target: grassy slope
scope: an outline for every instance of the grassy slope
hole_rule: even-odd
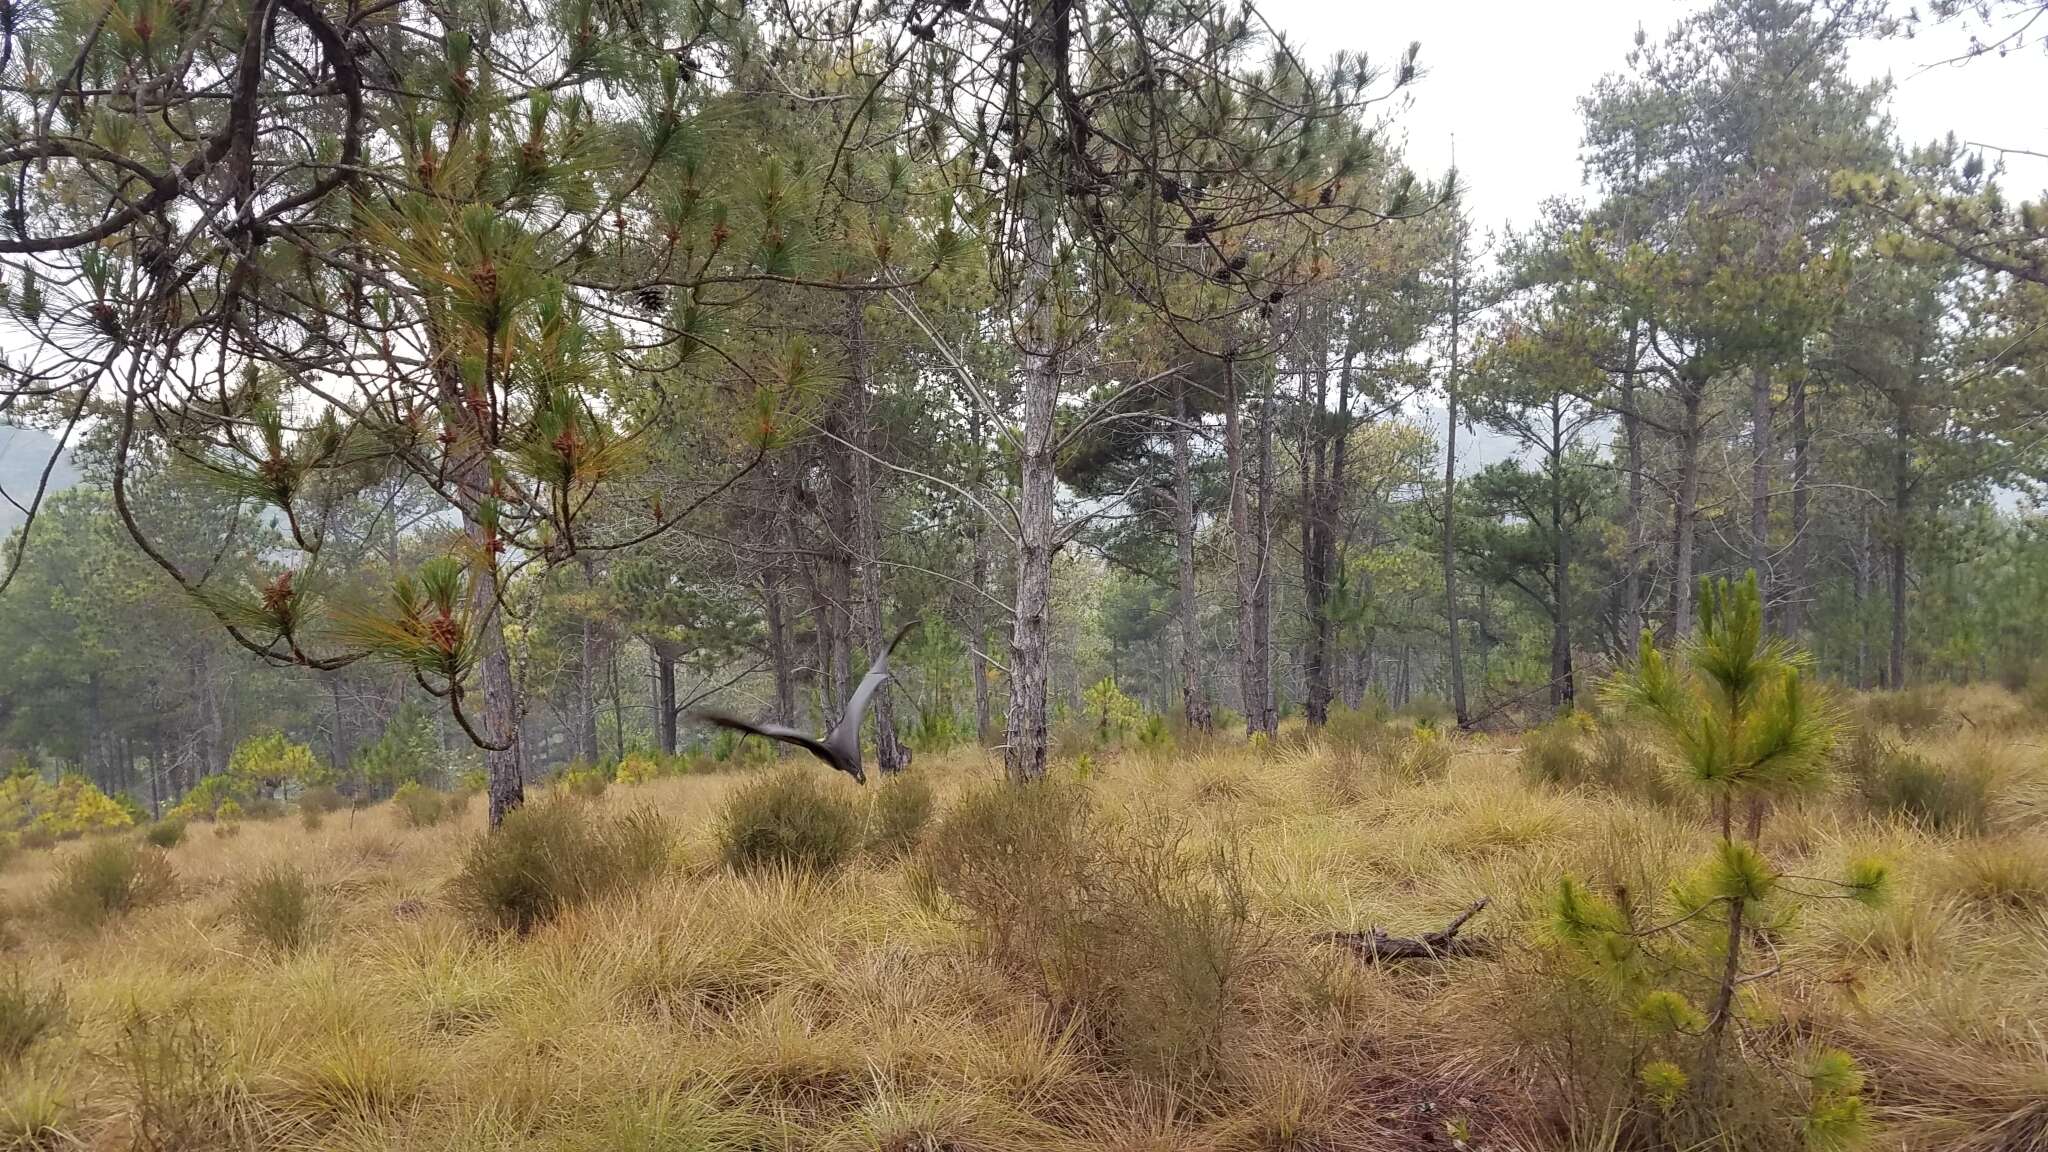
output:
[[[248,824],[226,839],[201,824],[171,853],[182,895],[84,938],[61,933],[31,908],[67,847],[17,856],[0,875],[0,906],[15,908],[8,962],[66,991],[69,1024],[0,1076],[0,1106],[46,1116],[84,1147],[130,1147],[138,1131],[161,1147],[502,1149],[925,1148],[1371,1148],[1441,1146],[1469,1131],[1477,1148],[1556,1146],[1554,1096],[1524,1043],[1532,1016],[1515,994],[1558,874],[1618,875],[1702,848],[1707,834],[1686,814],[1618,796],[1528,786],[1516,771],[1513,739],[1461,739],[1446,778],[1411,782],[1356,770],[1341,750],[1288,742],[1261,760],[1240,744],[1196,756],[1110,759],[1090,785],[1108,812],[1171,809],[1208,834],[1230,828],[1250,850],[1255,905],[1268,946],[1244,993],[1251,1002],[1218,1081],[1174,1093],[1115,1075],[1029,997],[977,962],[961,929],[920,898],[906,866],[862,863],[831,879],[733,877],[715,866],[710,817],[736,777],[696,777],[612,789],[595,804],[658,807],[683,833],[676,869],[647,889],[573,912],[525,940],[481,937],[446,909],[442,888],[482,823],[478,804],[457,825],[407,831],[386,808],[334,814],[315,832],[292,820]],[[2048,785],[2037,730],[1996,738],[2005,765],[1989,834],[1948,840],[1860,814],[1845,798],[1813,802],[1775,817],[1769,847],[1779,862],[1817,872],[1874,847],[1900,864],[1901,891],[1888,911],[1828,907],[1801,927],[1768,994],[1775,1016],[1854,1050],[1871,1070],[1881,1146],[2031,1149],[2048,1143],[2048,894],[1972,877],[2048,859]],[[1379,923],[1404,934],[1433,928],[1481,894],[1496,902],[1470,929],[1510,943],[1498,960],[1375,971],[1309,941],[1317,930]],[[300,864],[319,891],[319,932],[311,945],[280,959],[244,940],[227,914],[233,881],[279,859]],[[994,774],[990,763],[964,753],[918,761],[945,794]],[[1942,736],[1934,751],[1953,755],[1972,737]]]

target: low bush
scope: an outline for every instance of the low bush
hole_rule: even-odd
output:
[[[554,918],[560,911],[649,878],[666,866],[672,841],[669,826],[651,811],[636,811],[612,817],[594,812],[589,806],[558,799],[528,805],[509,813],[499,827],[476,840],[467,851],[461,870],[449,886],[454,904],[481,929],[526,933]]]
[[[2048,840],[2038,838],[1976,841],[1959,847],[1942,871],[1943,885],[1966,906],[1974,910],[1995,913],[2048,916]]]
[[[39,1039],[60,1024],[64,1016],[65,1002],[61,991],[32,989],[18,967],[4,980],[0,980],[0,1066],[12,1064],[20,1060]]]
[[[961,799],[936,826],[920,858],[919,877],[972,931],[986,958],[1062,1010],[1080,1012],[1108,1056],[1140,1075],[1179,1082],[1208,1073],[1236,1016],[1233,992],[1260,952],[1248,905],[1245,860],[1231,847],[1199,847],[1182,826],[1159,819],[1107,825],[1096,820],[1086,792],[1076,786],[1043,782],[1026,787],[995,785]]]
[[[784,866],[826,873],[846,863],[861,842],[861,820],[853,803],[843,795],[843,787],[811,767],[791,767],[758,778],[734,790],[721,808],[715,828],[722,861],[737,872]]]
[[[1584,747],[1582,726],[1568,716],[1522,733],[1517,763],[1524,778],[1532,782],[1564,787],[1577,787],[1587,782],[1590,775],[1589,758]]]
[[[593,799],[602,795],[611,783],[609,776],[600,768],[583,764],[573,766],[559,776],[559,784],[568,794],[587,799]]]
[[[279,952],[292,952],[307,940],[312,926],[314,897],[312,888],[300,870],[280,862],[238,882],[230,906],[232,916],[245,935],[255,942]]]
[[[1904,734],[1911,734],[1936,728],[1949,722],[1950,714],[1944,703],[1942,692],[1933,685],[1917,685],[1900,690],[1875,692],[1864,697],[1862,703],[1863,716],[1871,726],[1891,727]]]
[[[1931,830],[1941,832],[1978,832],[1989,824],[1994,784],[1992,765],[1968,758],[1953,766],[1943,764],[1918,751],[1894,743],[1878,733],[1865,729],[1845,745],[1836,763],[1868,809],[1881,815],[1902,817]]]
[[[174,817],[168,817],[148,825],[144,830],[143,837],[147,843],[158,848],[167,849],[175,847],[184,840],[187,830],[186,822],[182,819]]]
[[[452,797],[412,781],[406,781],[393,794],[393,804],[401,823],[410,828],[425,828],[434,826],[459,813],[460,805]]]
[[[334,786],[322,784],[307,788],[299,795],[298,804],[302,814],[307,812],[322,814],[333,812],[348,806],[350,802]]]
[[[916,849],[924,836],[934,805],[934,795],[931,786],[921,775],[899,774],[886,779],[875,789],[870,800],[865,839],[865,851],[884,859],[897,859],[908,855]]]
[[[60,922],[79,930],[92,930],[110,919],[168,898],[176,888],[175,874],[160,850],[123,840],[103,839],[91,842],[63,862],[45,897],[48,909]]]

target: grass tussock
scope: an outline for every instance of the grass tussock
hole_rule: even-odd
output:
[[[900,859],[911,854],[923,840],[935,806],[935,794],[930,782],[921,775],[904,773],[887,778],[874,790],[869,807],[863,848],[871,855],[884,860]]]
[[[150,845],[162,849],[171,849],[183,842],[187,833],[187,826],[183,819],[172,817],[150,823],[143,831],[143,840]]]
[[[35,988],[18,967],[0,981],[0,1069],[19,1062],[37,1041],[60,1025],[65,1017],[65,1000],[61,990]]]
[[[279,862],[237,882],[230,907],[232,916],[244,935],[254,942],[279,953],[290,953],[306,943],[313,929],[315,897],[311,886],[301,869]]]
[[[862,817],[839,783],[812,768],[792,766],[766,775],[734,789],[719,813],[716,834],[723,863],[738,873],[785,867],[827,874],[843,866],[861,846]]]
[[[477,927],[523,934],[555,918],[561,911],[655,876],[667,863],[673,836],[665,820],[648,809],[610,815],[574,801],[559,799],[528,805],[509,814],[498,828],[476,839],[466,853],[461,870],[450,883],[450,895],[457,908]]]
[[[91,841],[63,861],[46,894],[45,904],[54,919],[73,930],[91,931],[120,916],[169,898],[177,888],[176,874],[161,850],[115,838],[103,838]]]
[[[429,828],[458,817],[466,806],[466,797],[455,794],[443,793],[408,780],[399,787],[392,797],[392,804],[402,824],[410,828]]]

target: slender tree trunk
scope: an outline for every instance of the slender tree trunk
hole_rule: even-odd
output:
[[[889,640],[885,625],[885,594],[880,557],[880,532],[874,497],[875,484],[868,451],[853,451],[851,455],[852,498],[855,516],[855,547],[861,567],[863,628],[870,663],[881,654]],[[868,408],[870,392],[870,352],[865,324],[865,294],[845,293],[847,347],[851,368],[848,385],[849,422],[857,444],[868,450],[871,428]],[[885,689],[874,696],[869,709],[874,725],[877,766],[883,774],[893,774],[903,769],[906,760],[895,727],[891,693]]]
[[[1471,721],[1462,656],[1462,642],[1455,563],[1458,406],[1458,365],[1461,315],[1459,273],[1462,262],[1461,252],[1453,264],[1449,361],[1445,386],[1447,427],[1442,512],[1441,563],[1447,631],[1446,658],[1451,701],[1457,722],[1462,728]]]
[[[1330,594],[1333,578],[1335,526],[1333,513],[1336,461],[1332,454],[1342,444],[1348,413],[1348,391],[1340,381],[1340,403],[1335,415],[1326,411],[1328,376],[1325,357],[1318,357],[1315,364],[1301,367],[1301,402],[1303,429],[1301,439],[1301,557],[1307,633],[1303,664],[1306,722],[1314,728],[1325,724],[1334,694],[1334,624]],[[1328,345],[1326,335],[1319,324],[1314,337],[1319,348]]]
[[[1644,506],[1645,484],[1641,420],[1636,407],[1636,382],[1639,352],[1639,324],[1631,324],[1627,356],[1621,382],[1621,407],[1627,475],[1627,485],[1623,516],[1625,548],[1623,587],[1622,638],[1626,645],[1635,645],[1644,625],[1644,591],[1642,585],[1642,564],[1646,545]]]
[[[678,707],[676,685],[676,661],[674,655],[659,644],[650,646],[656,667],[656,716],[659,747],[665,755],[674,756],[678,750]]]
[[[797,723],[795,693],[794,654],[784,596],[785,574],[781,561],[777,560],[764,567],[761,578],[765,621],[767,629],[775,697],[775,721],[787,725]]]
[[[1202,672],[1202,655],[1195,548],[1196,528],[1188,409],[1184,379],[1177,373],[1173,377],[1174,428],[1172,438],[1176,514],[1177,612],[1180,637],[1180,674],[1184,724],[1189,732],[1210,733],[1214,725]]]
[[[1855,557],[1853,581],[1856,638],[1854,663],[1854,682],[1858,688],[1870,688],[1870,632],[1867,609],[1873,578],[1868,507],[1860,507],[1858,518],[1858,541]]]
[[[1751,566],[1755,571],[1768,620],[1776,617],[1777,583],[1772,574],[1769,509],[1773,446],[1773,428],[1772,385],[1768,366],[1760,362],[1751,369],[1751,410],[1753,459],[1751,468],[1749,525]]]
[[[580,613],[580,646],[577,685],[578,695],[577,706],[576,760],[594,764],[599,758],[597,715],[597,689],[596,685],[599,644],[591,605],[586,603]],[[580,559],[586,597],[594,591],[594,558],[587,554]]]
[[[1260,690],[1257,675],[1257,634],[1255,606],[1259,573],[1257,551],[1254,541],[1243,436],[1242,398],[1237,387],[1233,355],[1226,353],[1222,361],[1224,383],[1226,464],[1229,475],[1231,532],[1234,546],[1237,602],[1236,643],[1238,654],[1240,700],[1244,713],[1247,734],[1260,731]]]
[[[1896,691],[1906,684],[1908,543],[1911,490],[1908,419],[1905,404],[1898,406],[1894,428],[1893,477],[1893,518],[1889,541],[1890,638],[1886,687]]]
[[[1045,774],[1048,751],[1048,642],[1053,558],[1056,546],[1054,441],[1060,370],[1048,304],[1037,297],[1036,285],[1027,285],[1023,297],[1029,300],[1028,331],[1019,357],[1024,419],[1019,456],[1017,565],[1006,734],[1005,770],[1013,782],[1037,781]],[[1050,238],[1039,223],[1028,220],[1021,225],[1023,257],[1034,280],[1049,275],[1052,258]],[[1067,16],[1064,6],[1055,4],[1062,26]]]
[[[1560,711],[1571,707],[1575,701],[1570,625],[1572,605],[1569,538],[1563,491],[1565,460],[1561,409],[1553,403],[1550,467],[1550,509],[1553,540],[1553,588],[1555,604],[1552,645],[1550,699],[1554,708]]]
[[[338,772],[345,767],[348,759],[349,745],[344,708],[342,676],[337,673],[331,673],[328,678],[332,716],[331,763]]]
[[[1273,382],[1269,381],[1260,402],[1260,430],[1256,463],[1257,470],[1258,498],[1255,519],[1257,565],[1254,606],[1254,633],[1256,641],[1255,670],[1259,729],[1271,737],[1278,731],[1272,666],[1273,512],[1275,470],[1273,466]]]
[[[1809,424],[1806,383],[1796,374],[1788,386],[1792,442],[1791,505],[1791,531],[1784,577],[1780,582],[1781,628],[1786,634],[1796,636],[1804,632],[1808,599],[1811,593],[1809,522],[1810,516],[1811,439]]]
[[[1673,512],[1674,544],[1671,601],[1671,635],[1679,640],[1690,635],[1693,625],[1694,561],[1699,460],[1700,412],[1703,384],[1690,382],[1683,386],[1683,423],[1678,436],[1680,478]]]

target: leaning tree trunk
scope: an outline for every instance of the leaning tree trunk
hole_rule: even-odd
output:
[[[846,340],[850,364],[847,398],[850,432],[859,448],[850,451],[855,540],[861,572],[863,629],[870,662],[882,653],[889,640],[884,621],[885,599],[879,548],[880,534],[874,496],[875,486],[869,453],[870,355],[865,325],[865,295],[846,292]],[[906,761],[895,727],[891,694],[885,690],[874,697],[869,710],[874,719],[875,745],[878,769],[886,775],[901,771]]]
[[[1177,613],[1181,644],[1180,667],[1184,724],[1190,732],[1211,733],[1213,718],[1203,681],[1195,546],[1196,530],[1188,408],[1186,403],[1185,382],[1177,372],[1173,378],[1174,426],[1172,440],[1176,521],[1177,589]]]

